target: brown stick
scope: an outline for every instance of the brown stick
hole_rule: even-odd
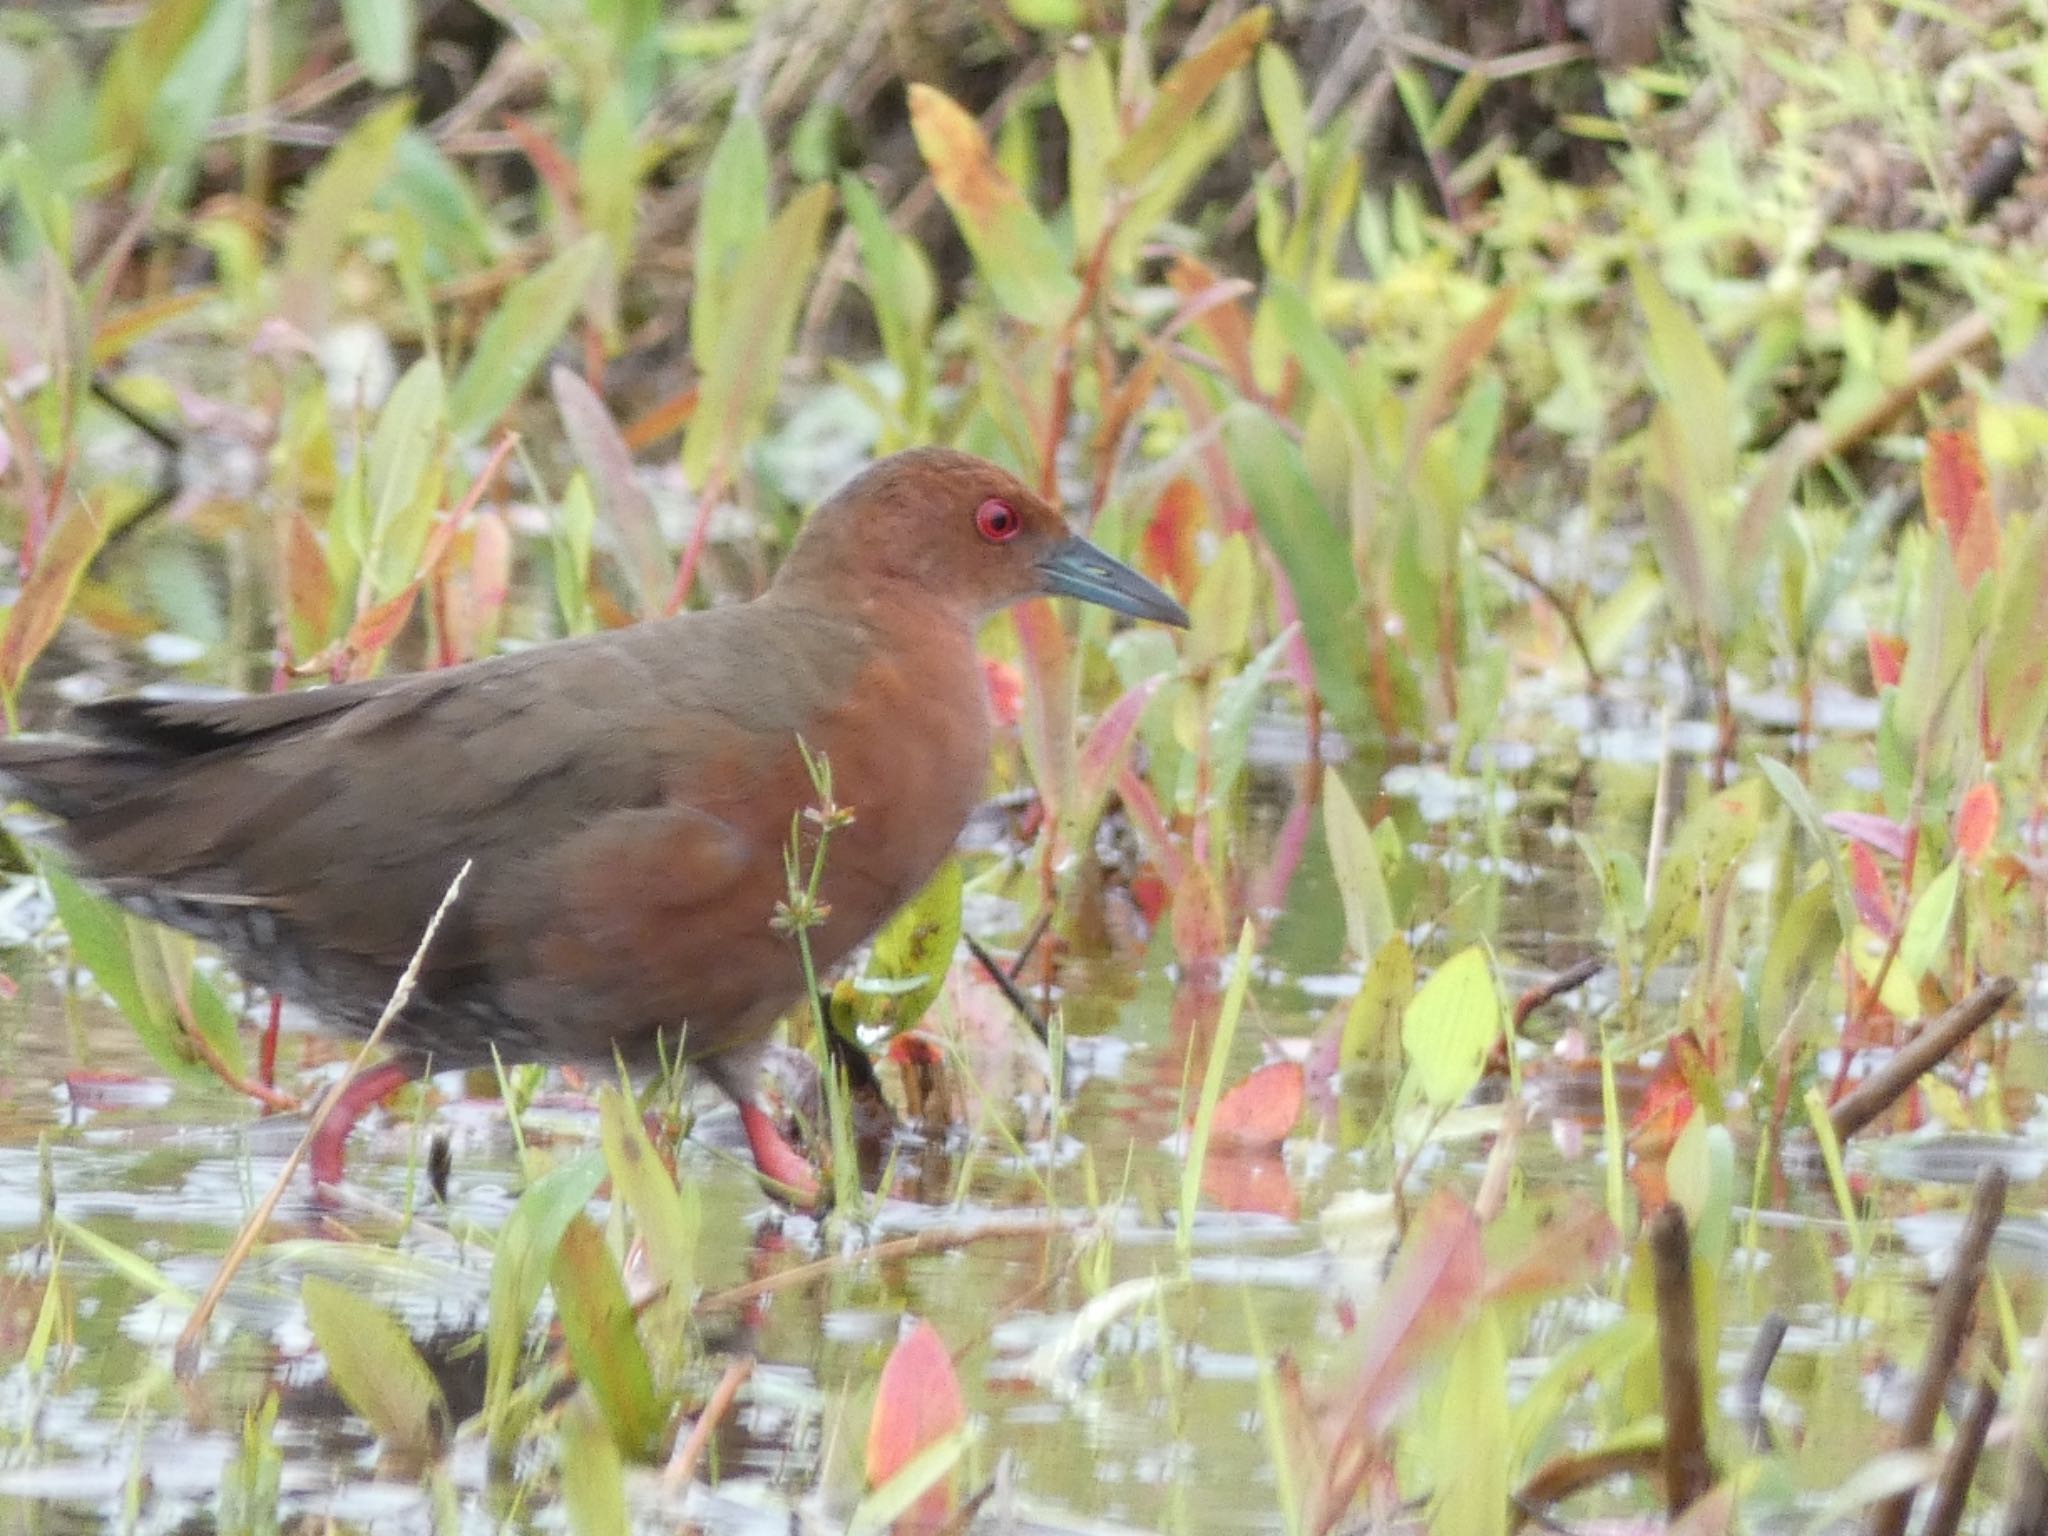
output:
[[[2004,1369],[2002,1331],[1992,1328],[1982,1369],[1958,1422],[1955,1436],[1932,1494],[1922,1536],[1955,1536],[1965,1510],[1967,1499],[2000,1397],[2000,1382]]]
[[[1607,962],[1599,956],[1588,956],[1524,992],[1517,1001],[1513,1013],[1514,1028],[1519,1032],[1531,1014],[1544,1005],[1585,985],[1604,969]]]
[[[662,1480],[665,1489],[681,1489],[689,1484],[717,1426],[728,1414],[739,1390],[750,1377],[755,1364],[753,1356],[744,1356],[730,1364],[711,1394],[685,1442],[680,1446],[663,1471]]]
[[[1879,1069],[1830,1107],[1829,1116],[1836,1138],[1843,1142],[1871,1123],[1910,1089],[1918,1080],[2007,1004],[2017,994],[2017,987],[2009,976],[1990,978],[1957,1004],[1927,1023]]]
[[[1768,1451],[1772,1445],[1772,1433],[1763,1413],[1762,1398],[1770,1372],[1788,1331],[1788,1322],[1782,1313],[1772,1310],[1762,1319],[1755,1339],[1746,1357],[1735,1391],[1737,1410],[1747,1443],[1753,1450]]]
[[[799,1265],[699,1298],[695,1308],[698,1313],[737,1306],[758,1297],[869,1262],[884,1262],[937,1252],[988,1239],[1049,1236],[1082,1228],[1086,1221],[1054,1216],[1041,1216],[977,1226],[932,1229],[875,1244],[856,1252]]]
[[[1995,1162],[1981,1169],[1953,1262],[1936,1299],[1926,1356],[1910,1402],[1896,1430],[1895,1443],[1900,1449],[1915,1449],[1930,1445],[1936,1420],[1969,1330],[1975,1299],[1983,1281],[1991,1241],[2004,1211],[2008,1181],[2007,1169]],[[1865,1525],[1868,1536],[1903,1536],[1915,1495],[1909,1488],[1871,1506]]]
[[[1701,1367],[1698,1350],[1698,1321],[1693,1284],[1689,1236],[1683,1209],[1668,1203],[1653,1220],[1650,1237],[1657,1319],[1660,1375],[1665,1430],[1662,1463],[1667,1512],[1674,1520],[1713,1486],[1715,1472],[1708,1452]]]

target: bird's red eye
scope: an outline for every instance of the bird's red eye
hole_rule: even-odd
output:
[[[989,498],[981,503],[975,513],[976,528],[982,539],[992,543],[1008,542],[1022,531],[1022,518],[1009,502],[998,498]]]

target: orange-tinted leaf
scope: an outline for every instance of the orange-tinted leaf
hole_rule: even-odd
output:
[[[1964,797],[1956,818],[1956,839],[1958,850],[1965,859],[1971,862],[1979,861],[1989,848],[1998,828],[2000,817],[2000,801],[1996,786],[1987,781],[1973,786]]]
[[[885,1485],[918,1454],[964,1425],[966,1414],[959,1381],[946,1347],[931,1323],[920,1321],[894,1348],[880,1375],[865,1454],[866,1478],[871,1489]],[[950,1478],[925,1493],[897,1525],[898,1532],[933,1532],[947,1523],[955,1504],[955,1489]]]
[[[1487,1279],[1486,1292],[1489,1299],[1542,1297],[1584,1284],[1600,1273],[1620,1251],[1620,1238],[1606,1212],[1589,1201],[1574,1199],[1562,1211],[1552,1213],[1540,1224],[1527,1251],[1497,1266]]]
[[[694,415],[699,399],[699,390],[693,385],[658,402],[633,420],[623,429],[623,439],[629,450],[640,451],[683,429]]]
[[[1270,28],[1270,11],[1262,6],[1235,19],[1197,53],[1178,62],[1162,82],[1145,116],[1109,164],[1110,174],[1128,185],[1141,179],[1168,154],[1221,82],[1251,58]]]
[[[1257,399],[1259,394],[1254,375],[1251,321],[1240,299],[1228,293],[1230,283],[1197,258],[1184,254],[1177,256],[1167,278],[1181,304],[1182,313],[1190,318],[1225,370],[1235,391],[1244,398]]]
[[[987,140],[973,116],[942,92],[928,85],[912,84],[908,92],[913,134],[940,194],[956,220],[979,269],[1001,307],[1024,322],[1050,327],[1071,313],[1082,292],[1066,256],[1024,196],[997,164]]]
[[[26,673],[61,625],[79,582],[106,537],[108,526],[96,508],[80,497],[68,498],[35,554],[34,565],[0,631],[0,693],[11,699],[17,692]]]
[[[1908,651],[1905,641],[1899,637],[1868,631],[1866,638],[1868,662],[1873,680],[1879,688],[1896,686],[1900,680]]]
[[[1169,588],[1184,602],[1191,600],[1199,573],[1196,544],[1198,532],[1208,520],[1205,498],[1193,480],[1182,475],[1167,483],[1142,538],[1143,565]]]
[[[1937,430],[1929,433],[1922,475],[1924,496],[1929,514],[1945,532],[1963,587],[1968,590],[1999,563],[1999,529],[1982,460],[1973,432]]]
[[[303,510],[294,509],[287,522],[284,553],[286,598],[295,641],[308,649],[316,648],[332,636],[335,600],[334,579],[318,536]]]
[[[1284,1060],[1266,1064],[1224,1093],[1217,1102],[1211,1123],[1211,1138],[1219,1144],[1232,1143],[1249,1148],[1276,1148],[1286,1140],[1301,1116],[1305,1095],[1305,1076],[1299,1062]]]

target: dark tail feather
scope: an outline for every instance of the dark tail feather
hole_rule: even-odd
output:
[[[160,755],[136,748],[101,744],[70,737],[19,737],[0,741],[0,788],[10,798],[23,799],[48,814],[69,821],[99,815],[145,792],[166,765]]]

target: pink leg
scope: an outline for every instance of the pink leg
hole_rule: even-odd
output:
[[[402,1061],[384,1061],[368,1068],[346,1086],[336,1104],[312,1139],[308,1157],[314,1186],[339,1184],[343,1178],[346,1142],[350,1132],[367,1111],[418,1074],[415,1066]]]
[[[822,1190],[816,1173],[809,1162],[789,1144],[770,1116],[748,1097],[738,1097],[736,1102],[757,1170],[765,1177],[794,1192],[795,1203],[805,1207],[815,1207],[820,1201]]]

